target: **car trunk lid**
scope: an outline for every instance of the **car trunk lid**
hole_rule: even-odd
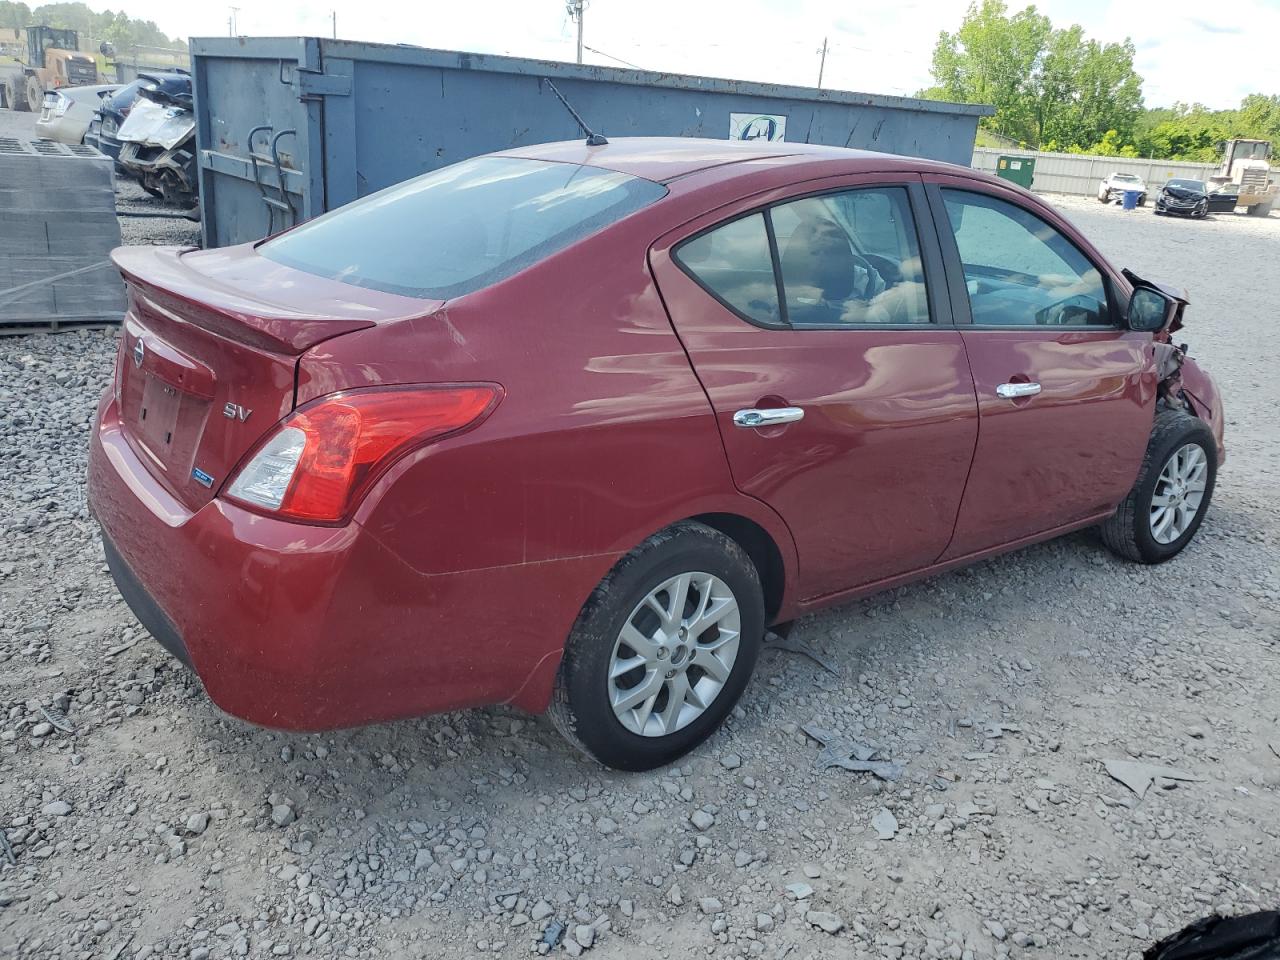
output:
[[[305,274],[263,259],[248,246],[199,253],[178,248],[120,248],[112,255],[128,286],[129,297],[116,372],[118,401],[126,438],[152,474],[192,511],[213,498],[246,452],[294,406],[297,360],[303,353],[329,339],[386,322],[433,311],[440,303],[377,293]]]

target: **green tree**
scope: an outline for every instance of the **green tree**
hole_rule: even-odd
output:
[[[20,31],[31,23],[31,11],[25,3],[8,0],[0,0],[0,28],[16,29]]]
[[[971,5],[956,33],[941,32],[935,46],[931,71],[936,85],[920,94],[926,97],[988,103],[996,108],[995,116],[983,120],[984,127],[1035,146],[1049,142],[1092,145],[1113,129],[1121,141],[1127,141],[1142,110],[1141,79],[1133,68],[1135,50],[1131,42],[1104,44],[1087,39],[1078,25],[1058,29],[1032,5],[1011,15],[1003,0],[982,0]]]
[[[11,0],[0,0],[0,25],[21,30],[25,26],[45,24],[54,27],[76,30],[83,38],[112,41],[119,49],[136,45],[180,49],[186,46],[184,41],[166,36],[153,21],[134,20],[121,11],[117,13],[109,9],[99,13],[80,2],[63,2],[49,3],[31,9],[24,3]]]

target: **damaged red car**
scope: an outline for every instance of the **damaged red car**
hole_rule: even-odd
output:
[[[468,160],[380,192],[259,243],[209,251],[127,247],[114,254],[129,293],[113,384],[103,396],[92,437],[88,490],[114,580],[143,625],[198,674],[212,700],[232,715],[269,727],[316,731],[499,702],[550,715],[573,743],[609,766],[644,770],[677,758],[714,732],[746,687],[765,634],[808,612],[1089,526],[1121,557],[1152,564],[1179,554],[1205,517],[1223,456],[1223,410],[1212,380],[1170,339],[1186,311],[1186,295],[1116,269],[1050,205],[1011,184],[960,167],[887,155],[793,144],[641,139],[537,146]]]

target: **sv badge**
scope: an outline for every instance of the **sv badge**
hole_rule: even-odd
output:
[[[253,411],[234,403],[228,402],[224,406],[223,411],[223,415],[228,418],[242,422],[246,421]]]

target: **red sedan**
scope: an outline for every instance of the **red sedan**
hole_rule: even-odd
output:
[[[102,398],[92,442],[88,487],[115,581],[143,624],[201,677],[210,697],[227,712],[261,725],[311,731],[499,702],[550,714],[573,743],[615,768],[647,769],[684,754],[718,727],[747,684],[766,630],[814,610],[1081,528],[1099,525],[1106,545],[1136,562],[1163,562],[1186,547],[1206,512],[1223,455],[1221,402],[1211,380],[1171,341],[1187,298],[1114,268],[1058,213],[1028,192],[961,167],[871,153],[788,144],[636,138],[603,145],[551,144],[468,160],[375,194],[261,243],[216,250],[121,248],[114,256],[130,291],[113,386]]]

